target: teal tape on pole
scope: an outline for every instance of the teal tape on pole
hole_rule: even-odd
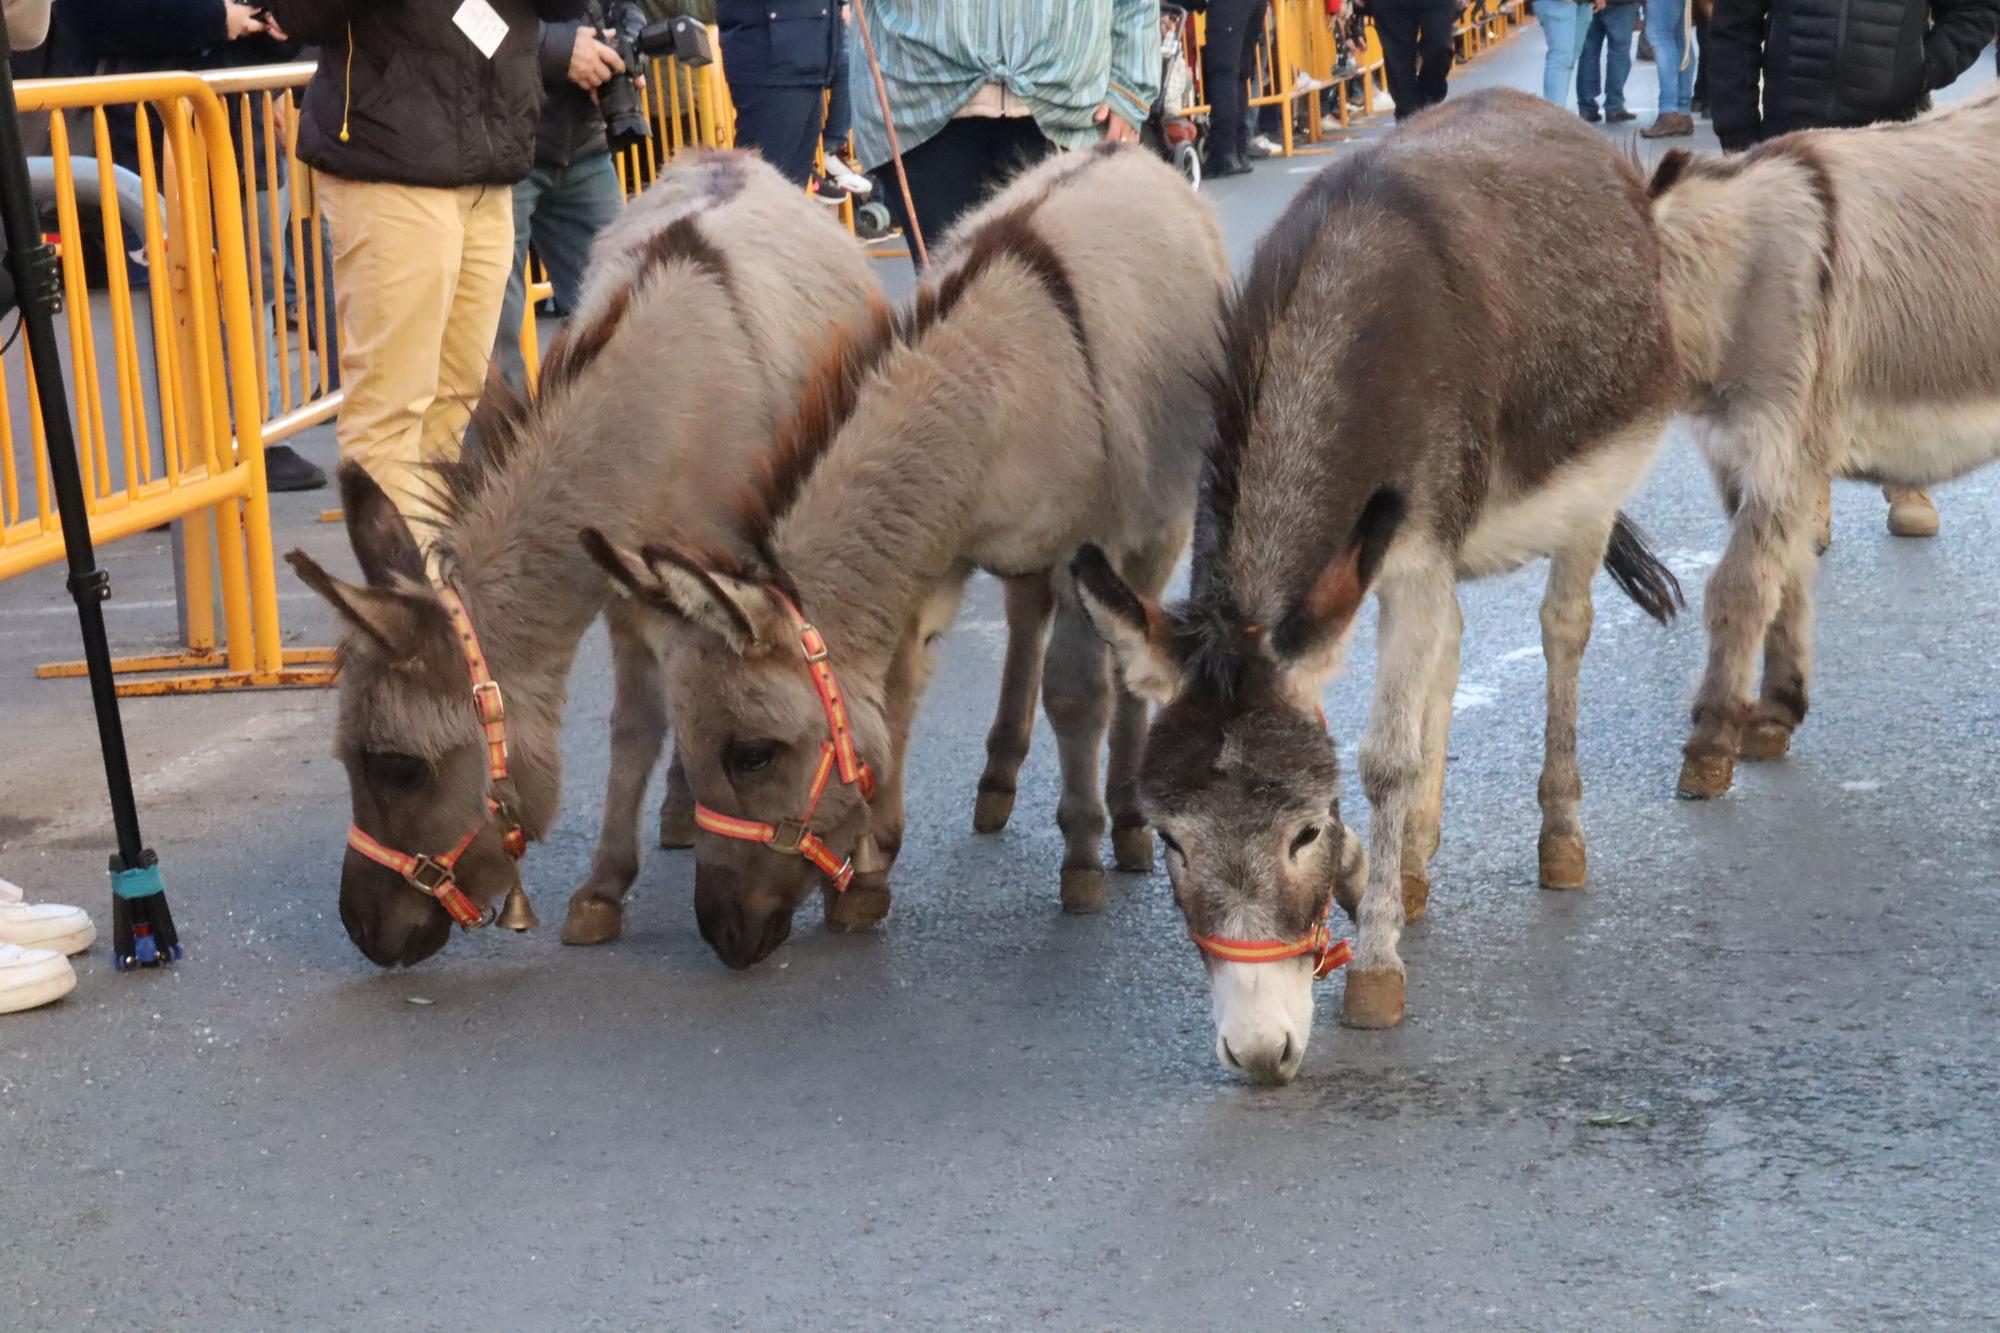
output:
[[[129,900],[141,899],[164,893],[164,884],[161,872],[157,864],[112,873],[114,893],[117,897]]]

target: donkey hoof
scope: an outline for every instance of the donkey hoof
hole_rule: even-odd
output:
[[[979,834],[993,834],[1004,830],[1011,817],[1016,799],[1015,792],[984,789],[977,791],[973,821],[974,831]]]
[[[594,945],[607,943],[618,938],[622,931],[622,904],[597,897],[577,895],[572,897],[561,936],[562,942],[567,945]]]
[[[1741,757],[1747,761],[1771,761],[1784,758],[1788,754],[1793,728],[1783,723],[1775,721],[1757,721],[1749,727],[1744,737],[1741,749]]]
[[[663,849],[676,850],[692,848],[695,843],[697,827],[693,806],[663,807],[661,812],[659,842]]]
[[[1084,868],[1066,868],[1061,872],[1060,891],[1062,907],[1065,913],[1083,915],[1102,913],[1107,902],[1107,884],[1105,872],[1099,868],[1088,867]]]
[[[1424,873],[1404,871],[1401,877],[1401,893],[1405,922],[1412,922],[1421,918],[1426,911],[1430,887],[1428,875]]]
[[[1553,890],[1581,889],[1587,884],[1587,855],[1585,841],[1578,835],[1544,834],[1539,841],[1539,881],[1542,888]]]
[[[1704,754],[1686,756],[1677,786],[1677,795],[1687,799],[1709,799],[1721,796],[1729,790],[1733,781],[1734,758],[1729,755]]]
[[[1155,866],[1153,841],[1150,831],[1145,825],[1114,829],[1112,837],[1115,863],[1120,872],[1137,873],[1150,873]]]
[[[880,923],[889,913],[892,895],[885,876],[857,874],[844,892],[823,888],[825,923],[829,930],[840,933],[864,929]]]
[[[1385,1029],[1399,1026],[1405,1015],[1405,975],[1401,970],[1377,969],[1348,972],[1340,1020],[1343,1026],[1358,1029]]]

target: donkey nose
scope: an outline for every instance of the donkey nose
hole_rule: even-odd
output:
[[[1279,1087],[1293,1080],[1302,1062],[1304,1046],[1288,1029],[1274,1033],[1233,1039],[1227,1034],[1218,1035],[1217,1053],[1225,1067],[1253,1082]]]
[[[788,911],[770,911],[749,909],[739,898],[736,890],[741,881],[733,869],[725,866],[706,867],[697,864],[695,902],[699,932],[721,961],[733,969],[746,969],[763,960],[789,936],[792,914]]]
[[[344,869],[338,914],[352,942],[369,960],[382,967],[412,966],[439,952],[449,940],[453,922],[442,908],[395,878],[376,875],[374,866],[356,867],[350,865]]]

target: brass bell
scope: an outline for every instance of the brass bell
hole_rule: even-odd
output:
[[[501,911],[494,922],[498,926],[518,932],[526,932],[539,926],[539,919],[524,891],[517,883],[509,890]]]

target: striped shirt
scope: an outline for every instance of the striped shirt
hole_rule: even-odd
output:
[[[1143,124],[1157,95],[1162,64],[1158,0],[867,0],[864,12],[888,92],[900,145],[906,151],[936,135],[982,88],[996,83],[1024,104],[1046,138],[1066,149],[1084,148],[1102,137],[1093,118],[1098,107],[1107,104],[1136,129]],[[890,154],[879,102],[858,31],[849,33],[850,76],[857,157],[870,170],[887,162]]]

